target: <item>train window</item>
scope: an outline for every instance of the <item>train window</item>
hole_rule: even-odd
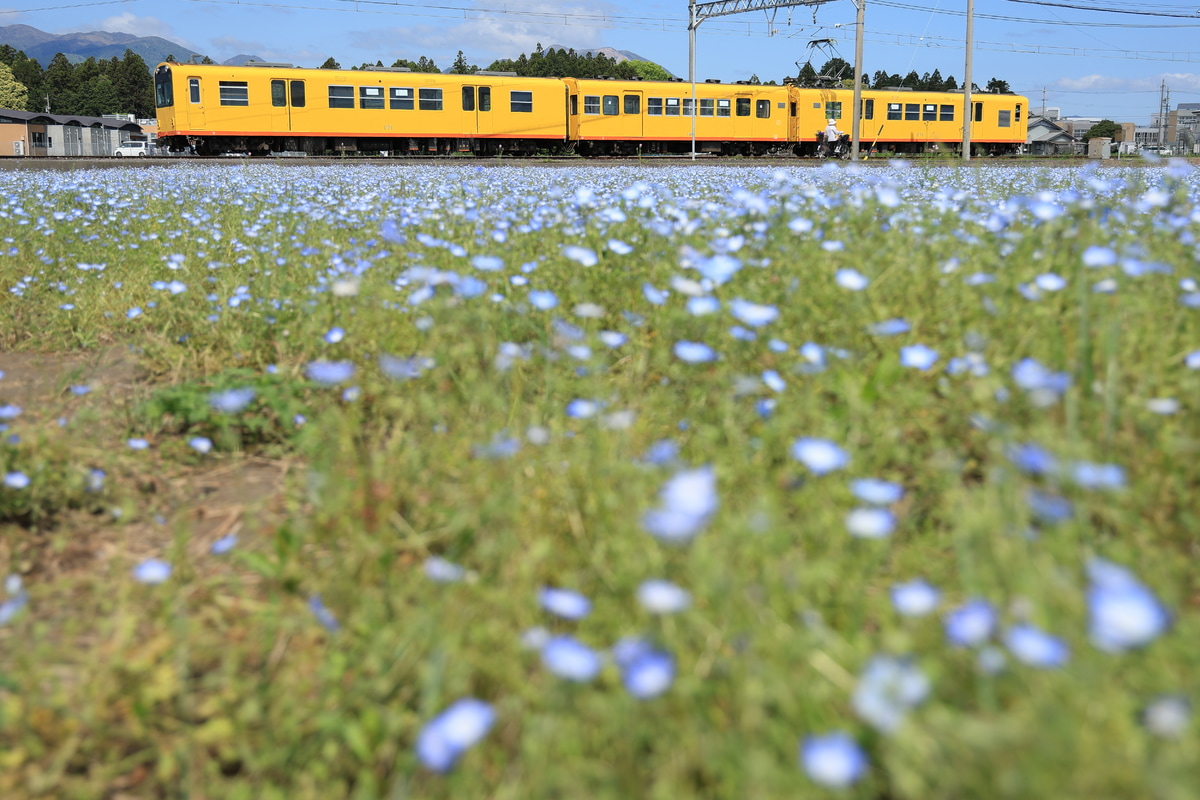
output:
[[[770,117],[771,113],[771,100],[760,99],[756,101],[755,107],[756,117],[762,119],[766,119]]]
[[[740,117],[749,116],[751,107],[750,98],[744,97],[736,98],[736,115]]]
[[[905,105],[905,121],[920,121],[920,104],[910,103]]]
[[[475,92],[474,87],[468,86],[461,87],[462,107],[463,111],[475,111]]]
[[[200,79],[196,78],[191,78],[189,81],[189,101],[194,104],[198,104],[201,102],[200,83]]]
[[[900,103],[888,103],[887,108],[887,120],[899,120],[902,118],[901,114],[902,108]]]
[[[414,110],[413,88],[397,87],[391,87],[389,90],[389,108],[393,110]]]
[[[285,81],[281,80],[272,80],[270,88],[271,90],[271,101],[273,107],[286,107],[286,88]]]
[[[328,96],[329,108],[354,108],[354,87],[350,86],[328,85]]]
[[[925,104],[923,107],[923,115],[922,117],[923,121],[937,121],[937,106],[934,104]]]
[[[598,115],[601,113],[600,100],[600,96],[588,96],[584,95],[583,113],[586,115]]]
[[[578,95],[570,95],[569,100],[570,111],[570,115],[578,115]]]
[[[842,103],[838,101],[825,102],[825,115],[826,119],[832,119],[837,120],[842,119],[843,114],[842,107]]]
[[[418,106],[419,110],[428,111],[439,111],[443,110],[443,90],[439,88],[418,88]]]
[[[1015,110],[1014,121],[1019,123],[1021,120],[1021,104],[1017,104]]]
[[[874,99],[864,99],[862,104],[861,117],[868,120],[873,119],[874,111]]]
[[[680,116],[680,98],[665,98],[665,112],[667,116]]]
[[[607,95],[603,96],[602,107],[604,115],[619,115],[620,111],[620,98],[615,95]]]
[[[378,86],[361,86],[359,89],[359,105],[360,109],[383,109],[384,105],[383,88]]]
[[[295,108],[301,108],[305,107],[305,85],[304,81],[291,81],[290,86],[290,94],[291,106]]]
[[[794,101],[790,103],[789,116],[794,117],[797,115],[797,105]]]
[[[954,105],[950,104],[944,104],[940,106],[940,121],[946,122],[947,121],[953,122],[955,118],[955,109]]]
[[[710,98],[711,99],[699,99],[699,115],[703,117],[714,117],[715,100]]]
[[[974,103],[974,122],[982,122],[983,118],[983,103]]]
[[[533,109],[533,93],[530,91],[514,91],[510,91],[510,110],[514,113],[532,113]]]
[[[225,106],[248,106],[248,84],[244,81],[219,81],[219,91],[220,105]]]
[[[161,108],[173,106],[173,90],[171,82],[171,75],[169,67],[159,67],[156,71],[154,76],[155,88],[155,97],[156,107]]]
[[[663,98],[647,98],[647,114],[653,116],[659,116],[663,115]]]
[[[478,92],[478,106],[480,111],[491,111],[491,104],[490,87],[479,87]]]
[[[813,109],[820,109],[821,107],[821,103],[819,102],[814,102],[812,105]]]
[[[694,103],[692,98],[683,98],[682,105],[682,116],[688,117],[693,116]]]
[[[640,114],[641,110],[640,95],[624,95],[624,114]]]
[[[731,101],[728,99],[719,99],[717,102],[717,117],[730,117],[730,111]]]
[[[1011,110],[1005,109],[998,112],[998,126],[1004,128],[1011,127]]]

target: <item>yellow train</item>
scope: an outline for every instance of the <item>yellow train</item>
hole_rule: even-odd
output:
[[[690,152],[694,132],[698,152],[756,155],[775,153],[817,154],[819,133],[831,118],[849,132],[853,91],[706,82],[693,87],[680,81],[646,81],[525,78],[506,73],[430,74],[397,69],[317,70],[262,63],[233,66],[163,63],[154,72],[159,141],[174,151],[190,149],[201,155],[232,153],[266,155],[272,152],[517,155],[572,148],[581,155],[628,155]],[[860,138],[864,149],[916,152],[936,146],[954,149],[962,139],[962,95],[896,90],[863,90]],[[1019,95],[975,95],[972,112],[972,141],[993,152],[1010,152],[1025,142],[1028,101]]]

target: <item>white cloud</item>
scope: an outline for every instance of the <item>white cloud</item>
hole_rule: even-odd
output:
[[[1094,74],[1073,78],[1061,78],[1049,84],[1051,88],[1069,91],[1089,91],[1113,93],[1122,92],[1158,92],[1164,79],[1170,91],[1193,91],[1200,90],[1200,75],[1189,73],[1164,73],[1159,75],[1142,77],[1128,77]]]
[[[169,24],[155,17],[140,17],[128,12],[103,19],[98,23],[99,27],[76,28],[75,30],[98,30],[126,33],[141,37],[156,36],[166,38],[172,38],[172,29]]]

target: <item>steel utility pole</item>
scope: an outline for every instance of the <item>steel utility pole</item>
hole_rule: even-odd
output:
[[[972,63],[973,41],[973,14],[974,0],[967,0],[966,27],[966,46],[964,92],[964,112],[962,148],[962,157],[964,161],[970,161],[971,139],[972,105]]]
[[[764,11],[801,6],[819,6],[833,0],[717,0],[699,3],[694,0],[689,0],[689,81],[691,85],[692,107],[692,159],[696,157],[696,120],[699,110],[696,100],[696,30],[705,19],[760,10]],[[860,5],[856,49],[856,107],[854,111],[854,125],[857,130],[860,111],[857,107],[859,89],[857,79],[861,71],[861,63],[862,15],[861,4],[865,0],[853,0]]]

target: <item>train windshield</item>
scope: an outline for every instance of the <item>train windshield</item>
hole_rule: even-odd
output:
[[[156,70],[154,77],[155,89],[156,107],[161,108],[173,106],[173,89],[171,79],[171,68],[161,64]]]

